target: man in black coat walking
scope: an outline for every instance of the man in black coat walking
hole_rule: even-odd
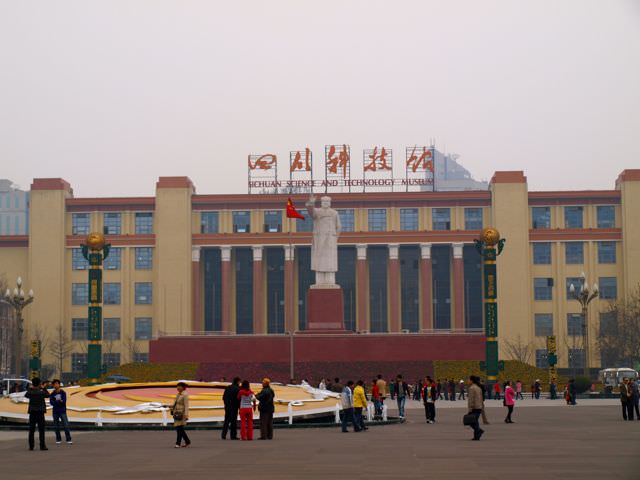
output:
[[[36,424],[39,432],[40,450],[48,450],[45,443],[45,422],[46,404],[45,399],[50,396],[48,391],[40,386],[40,379],[36,377],[32,379],[32,384],[24,396],[29,399],[28,414],[29,412],[29,436],[28,434],[29,449],[34,451],[34,437]]]
[[[258,408],[260,413],[260,429],[261,433],[260,440],[269,440],[273,439],[273,426],[274,400],[275,394],[273,390],[270,386],[270,379],[264,377],[262,384],[262,390],[255,396],[259,402]]]
[[[223,395],[223,399],[225,411],[225,415],[221,438],[226,439],[227,434],[230,430],[230,438],[233,440],[237,440],[237,420],[240,404],[238,397],[238,394],[240,390],[240,377],[234,377],[231,385],[226,387]]]

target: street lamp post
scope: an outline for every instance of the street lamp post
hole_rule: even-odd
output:
[[[22,281],[21,277],[18,277],[16,283],[17,287],[12,291],[8,288],[5,293],[5,299],[7,303],[13,307],[17,324],[17,342],[15,356],[15,369],[16,375],[20,375],[21,365],[21,351],[23,331],[23,320],[22,313],[24,308],[34,301],[34,294],[33,290],[29,290],[27,297],[22,287]]]
[[[582,283],[578,292],[572,282],[569,289],[573,298],[579,302],[581,306],[582,323],[584,350],[584,373],[585,377],[590,378],[589,361],[589,332],[587,316],[588,310],[588,306],[592,300],[598,297],[599,294],[598,285],[594,283],[590,289],[584,272],[581,273]]]

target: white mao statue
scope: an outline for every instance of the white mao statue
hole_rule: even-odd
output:
[[[330,207],[331,203],[331,198],[327,196],[321,197],[321,204],[320,208],[315,208],[316,197],[312,194],[306,204],[307,209],[309,214],[313,220],[313,238],[311,254],[311,268],[316,274],[316,282],[311,288],[339,288],[335,281],[335,274],[338,270],[338,256],[337,243],[338,237],[341,231],[341,225],[338,212]]]

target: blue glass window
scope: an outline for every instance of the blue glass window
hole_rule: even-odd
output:
[[[416,231],[419,229],[418,212],[418,208],[400,208],[400,230],[405,231]]]
[[[434,329],[444,329],[448,330],[452,328],[451,309],[451,258],[452,250],[450,245],[435,245],[431,248],[432,266],[432,289]]]
[[[121,232],[121,213],[104,213],[104,234],[111,235],[119,235]]]
[[[219,212],[215,211],[210,212],[201,212],[201,227],[200,229],[201,233],[218,233],[219,229]]]
[[[369,295],[370,329],[371,332],[388,332],[387,317],[387,279],[388,251],[387,247],[377,246],[370,246],[367,250],[369,269]]]
[[[534,314],[535,328],[535,336],[548,336],[553,335],[553,315],[549,313],[545,313],[541,314]]]
[[[84,257],[80,248],[72,248],[72,270],[85,270],[89,268],[89,263]]]
[[[88,318],[72,318],[72,340],[88,340]]]
[[[617,299],[617,277],[599,277],[599,295],[601,299]]]
[[[304,220],[300,219],[296,219],[296,232],[311,232],[313,229],[313,221],[306,209],[300,209],[299,211],[305,218]]]
[[[464,208],[465,224],[465,230],[481,230],[483,227],[482,208]]]
[[[583,206],[564,206],[565,228],[583,228]]]
[[[552,300],[553,278],[534,278],[534,300]]]
[[[104,318],[103,323],[103,340],[120,340],[121,335],[120,318]]]
[[[87,305],[88,301],[88,287],[87,283],[72,283],[72,305]]]
[[[138,270],[148,270],[152,269],[153,259],[153,249],[150,247],[135,247],[135,268]]]
[[[550,207],[532,207],[532,229],[547,229],[551,227],[551,218]]]
[[[536,366],[537,368],[546,369],[549,367],[548,362],[548,353],[546,349],[536,349]]]
[[[134,352],[134,362],[137,363],[149,363],[149,353],[145,352]]]
[[[121,266],[121,253],[122,247],[114,247],[110,249],[108,256],[104,259],[103,264],[103,268],[106,270],[120,270]]]
[[[579,369],[580,368],[584,368],[585,360],[585,354],[583,349],[576,349],[568,348],[568,360],[569,360],[568,364],[569,368]]]
[[[352,209],[337,209],[338,213],[340,217],[341,227],[343,232],[351,232],[355,231],[354,210]]]
[[[121,301],[121,283],[104,283],[103,288],[103,301],[105,305],[119,305]]]
[[[107,370],[113,368],[120,366],[120,353],[103,353],[103,364],[106,368]]]
[[[584,263],[584,242],[565,242],[565,258],[566,264],[580,264]]]
[[[601,336],[613,335],[617,335],[617,320],[615,311],[609,311],[605,312],[601,312],[599,315],[600,325],[599,331]]]
[[[581,314],[577,313],[567,313],[567,334],[571,336],[582,336],[584,332],[583,323],[583,318]]]
[[[135,318],[135,340],[150,340],[152,337],[152,319],[148,317],[141,317],[139,318]]]
[[[233,227],[233,231],[237,233],[246,233],[250,232],[250,211],[233,211],[232,214]]]
[[[152,304],[152,282],[135,282],[135,304]]]
[[[432,208],[432,230],[450,230],[450,208]]]
[[[135,212],[135,234],[149,234],[153,233],[153,212]]]
[[[551,242],[537,242],[532,244],[533,254],[533,264],[551,264]]]
[[[282,231],[282,211],[276,210],[272,211],[264,211],[264,231],[273,233]]]
[[[602,242],[597,242],[598,250],[598,263],[603,264],[616,264],[616,242],[610,241],[604,241]]]
[[[572,284],[573,285],[576,293],[578,293],[582,287],[583,283],[583,279],[580,277],[566,277],[566,299],[571,300],[575,299],[575,295],[571,293],[570,289]]]
[[[72,235],[88,235],[90,230],[90,214],[86,213],[73,213],[72,216]]]
[[[88,360],[87,359],[88,355],[85,353],[71,353],[72,372],[75,374],[86,376],[87,370],[87,364]]]
[[[386,216],[386,209],[368,209],[368,231],[386,231],[387,227]]]
[[[605,206],[597,206],[597,228],[615,228],[615,207],[612,205],[607,205]]]

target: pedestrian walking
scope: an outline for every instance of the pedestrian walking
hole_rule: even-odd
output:
[[[639,387],[637,379],[631,379],[629,384],[631,388],[632,392],[632,401],[635,412],[636,419],[640,422],[640,409],[639,411],[640,403],[640,394]]]
[[[507,408],[507,415],[505,419],[505,423],[515,423],[511,419],[514,408],[516,395],[512,387],[512,382],[509,380],[507,380],[504,385],[504,404]]]
[[[465,389],[464,380],[461,379],[459,383],[459,394],[458,399],[460,400],[464,400],[465,398]]]
[[[249,441],[253,440],[253,414],[256,408],[255,393],[250,388],[250,384],[246,379],[242,383],[237,397],[240,403],[239,413],[240,417],[240,425],[241,439],[244,441]]]
[[[501,388],[499,382],[496,382],[493,387],[494,397],[496,400],[500,400],[501,398]]]
[[[455,381],[451,378],[448,383],[449,396],[449,400],[451,401],[455,401],[456,399],[456,388]]]
[[[34,437],[36,426],[38,430],[39,436],[40,450],[48,450],[45,441],[45,419],[46,407],[45,398],[49,398],[50,394],[46,389],[42,387],[39,377],[34,377],[31,385],[24,396],[29,399],[28,411],[29,417],[29,428],[28,441],[30,450],[34,450]]]
[[[355,388],[353,392],[353,402],[355,422],[358,426],[361,432],[368,429],[365,425],[364,421],[363,410],[367,408],[367,399],[364,388],[364,383],[362,380],[358,380]]]
[[[73,443],[72,441],[66,409],[67,398],[66,393],[61,387],[61,383],[59,379],[54,379],[52,382],[54,389],[49,398],[50,403],[52,407],[52,414],[56,439],[56,444],[61,444],[62,439],[61,438],[60,426],[62,425],[64,431],[66,443],[70,445]]]
[[[270,378],[264,378],[262,382],[262,389],[256,396],[259,403],[258,407],[260,418],[260,429],[261,433],[260,440],[269,440],[273,439],[273,429],[274,401],[275,394],[273,390],[270,386]]]
[[[395,391],[395,382],[392,380],[390,380],[388,384],[391,400],[394,400],[396,392]]]
[[[541,384],[539,379],[536,379],[533,386],[533,391],[535,399],[537,400],[540,398],[541,390]]]
[[[570,404],[575,406],[577,403],[576,399],[577,395],[577,388],[575,384],[575,380],[573,379],[569,379],[568,389],[570,401]]]
[[[398,373],[396,380],[394,388],[395,392],[399,415],[400,418],[404,418],[405,414],[405,407],[406,399],[409,394],[408,384],[404,381],[402,375]]]
[[[633,421],[634,417],[633,399],[633,395],[631,387],[629,383],[629,379],[625,377],[620,385],[620,398],[622,406],[622,412],[624,421]]]
[[[522,393],[522,382],[519,380],[517,380],[516,383],[516,400],[522,400],[524,399]]]
[[[174,426],[176,430],[176,439],[175,448],[186,447],[190,446],[191,442],[184,429],[189,418],[189,403],[188,394],[186,393],[187,385],[185,382],[178,382],[177,387],[176,386],[178,392],[173,405],[170,411],[174,421]],[[185,445],[181,445],[183,439]]]
[[[429,377],[427,377],[424,382],[424,386],[422,394],[422,397],[425,409],[426,423],[430,424],[435,423],[435,402],[438,396],[437,389],[435,382]]]
[[[484,432],[484,430],[480,428],[478,420],[484,407],[484,403],[479,378],[473,375],[469,377],[470,381],[470,385],[468,391],[468,396],[467,398],[469,414],[475,416],[474,422],[470,425],[474,432],[473,440],[479,441]]]
[[[437,396],[438,400],[443,399],[442,386],[442,384],[441,379],[438,379],[436,387],[437,392]]]
[[[373,379],[371,389],[372,387],[372,392],[371,396],[374,406],[374,420],[381,420],[382,416],[382,407],[380,391],[378,384],[376,379]]]
[[[553,400],[557,399],[557,388],[556,381],[552,379],[549,384],[549,397],[552,401]]]
[[[353,425],[355,433],[356,432],[360,431],[360,427],[355,421],[354,416],[353,397],[354,381],[349,380],[341,393],[342,411],[343,409],[342,415],[341,428],[343,433],[348,432],[348,426],[349,422]]]
[[[240,390],[240,377],[234,377],[231,384],[225,388],[223,395],[223,400],[225,412],[225,416],[223,426],[221,437],[224,441],[226,438],[228,433],[230,433],[230,440],[237,440],[237,422],[240,404],[238,397],[238,394]]]

